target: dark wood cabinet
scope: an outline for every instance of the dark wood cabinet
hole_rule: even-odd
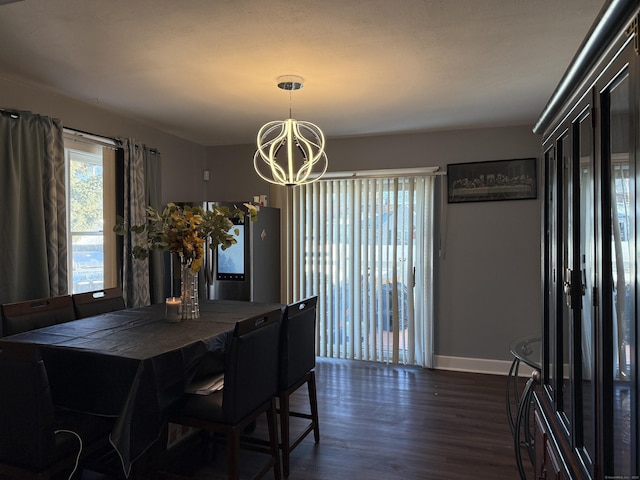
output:
[[[638,345],[637,301],[638,297],[638,223],[640,198],[637,193],[640,159],[640,63],[638,33],[640,1],[611,1],[605,5],[547,106],[534,130],[543,135],[544,221],[543,225],[542,282],[544,306],[541,384],[535,395],[535,469],[537,478],[582,479],[639,478]]]
[[[535,419],[535,430],[536,434],[535,439],[536,461],[535,466],[535,475],[538,479],[561,480],[567,480],[569,476],[560,458],[558,450],[554,447],[548,433],[548,427],[545,423],[538,410],[536,410],[534,415]]]

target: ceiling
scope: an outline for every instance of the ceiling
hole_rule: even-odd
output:
[[[205,146],[252,143],[260,126],[268,121],[288,118],[290,106],[293,118],[317,123],[328,137],[355,136],[497,126],[534,124],[599,12],[605,0],[181,0],[0,0],[0,76],[19,83],[43,85],[58,93],[140,120],[161,130]],[[290,74],[304,78],[304,88],[291,94],[276,87],[278,76]]]

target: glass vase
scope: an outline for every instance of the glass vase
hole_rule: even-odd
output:
[[[192,271],[190,264],[183,262],[181,265],[181,316],[182,320],[195,318],[199,318],[198,283],[198,273]]]

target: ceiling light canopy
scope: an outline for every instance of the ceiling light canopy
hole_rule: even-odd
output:
[[[325,151],[325,138],[319,127],[312,123],[291,118],[291,92],[303,88],[303,78],[289,75],[278,78],[278,87],[290,93],[289,119],[268,122],[259,129],[257,136],[257,150],[254,155],[254,167],[258,175],[268,182],[281,185],[292,186],[310,183],[319,180],[327,169],[328,163]]]

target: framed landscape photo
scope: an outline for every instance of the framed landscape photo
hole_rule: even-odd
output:
[[[533,199],[537,198],[537,191],[536,158],[526,158],[522,159],[503,160],[469,163],[447,164],[448,203],[478,202],[485,201],[516,200]]]

